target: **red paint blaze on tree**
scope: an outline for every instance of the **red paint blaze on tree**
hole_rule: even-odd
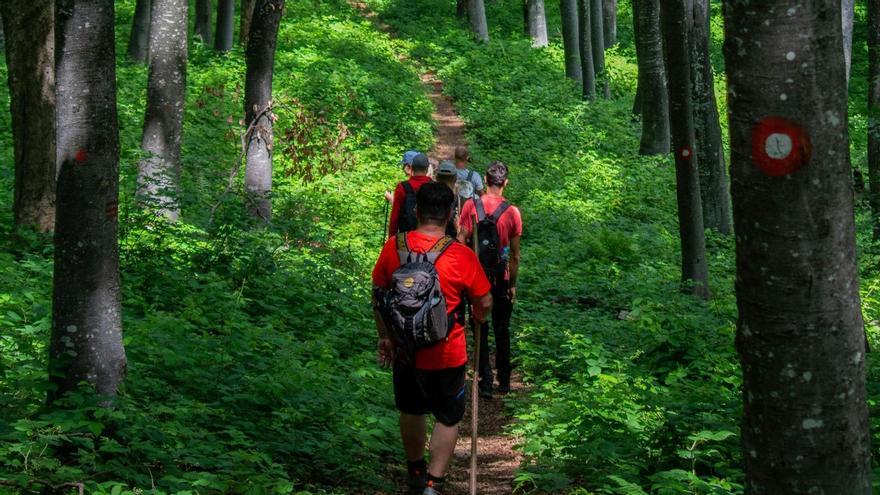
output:
[[[83,149],[78,149],[75,155],[75,161],[79,163],[84,163],[87,159],[87,152]]]
[[[105,204],[105,212],[108,219],[115,220],[118,216],[118,202],[112,201]]]
[[[693,153],[693,151],[691,147],[690,146],[686,146],[678,150],[679,155],[685,160],[686,160],[690,161],[692,157]]]
[[[811,144],[808,135],[800,125],[780,117],[770,116],[756,123],[752,136],[752,160],[759,169],[769,176],[776,177],[789,175],[803,168],[809,161],[811,154]]]

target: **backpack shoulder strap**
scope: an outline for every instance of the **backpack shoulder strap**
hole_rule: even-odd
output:
[[[470,170],[467,176],[466,180],[470,182],[472,182],[473,177],[474,173],[474,171],[472,170]]]
[[[439,257],[456,241],[450,236],[445,236],[436,242],[433,247],[426,253],[427,259],[430,263],[435,264]]]
[[[407,232],[402,232],[397,235],[396,240],[396,244],[401,266],[408,263],[410,258],[410,250],[408,245],[407,236]]]
[[[507,201],[503,201],[495,210],[491,216],[492,222],[496,223],[500,220],[501,216],[508,210],[511,205]]]
[[[479,195],[475,194],[473,198],[474,203],[477,214],[477,220],[482,221],[486,218],[486,214],[482,200]]]
[[[401,183],[407,195],[411,195],[415,193],[415,192],[412,186],[409,181],[403,181]]]

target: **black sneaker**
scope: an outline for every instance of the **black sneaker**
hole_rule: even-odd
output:
[[[492,382],[487,380],[479,382],[479,396],[482,398],[492,398]]]
[[[439,490],[443,488],[444,483],[442,481],[428,480],[426,486],[423,491],[420,495],[442,495]]]
[[[407,495],[422,495],[423,491],[427,485],[427,474],[426,469],[414,469],[407,472]]]
[[[509,382],[507,383],[500,383],[498,387],[497,388],[498,393],[503,395],[504,394],[508,394],[511,390],[511,388]]]

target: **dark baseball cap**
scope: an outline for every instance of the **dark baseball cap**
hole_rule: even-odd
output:
[[[425,171],[429,169],[430,163],[428,157],[423,153],[418,153],[412,160],[411,166],[413,170]]]

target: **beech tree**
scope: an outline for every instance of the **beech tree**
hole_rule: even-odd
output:
[[[705,227],[713,229],[722,234],[730,234],[732,229],[729,194],[729,187],[714,85],[714,73],[710,58],[710,24],[711,12],[709,0],[692,0],[693,6],[692,28],[690,33],[692,88],[696,146],[695,151],[699,165],[703,218]]]
[[[560,6],[562,25],[562,31],[564,50],[565,66],[566,76],[580,83],[582,79],[581,68],[581,61],[579,41],[578,12],[578,0],[560,0]]]
[[[257,0],[254,10],[249,43],[246,52],[247,69],[245,87],[245,120],[250,130],[247,137],[245,187],[251,203],[249,207],[252,214],[267,221],[271,220],[272,158],[272,128],[274,117],[271,108],[275,49],[278,31],[285,0]]]
[[[667,154],[670,149],[670,125],[666,71],[663,53],[663,41],[660,28],[660,0],[634,0],[634,15],[637,28],[635,32],[638,69],[638,89],[637,100],[642,118],[642,130],[639,153],[643,155]]]
[[[149,49],[151,53],[148,78],[146,111],[141,145],[146,156],[139,162],[138,185],[138,198],[145,206],[162,214],[171,220],[176,220],[180,215],[179,188],[181,171],[180,158],[181,139],[185,112],[188,0],[152,0],[152,11]]]
[[[129,59],[134,62],[145,63],[148,57],[149,31],[150,27],[151,8],[150,0],[137,0],[136,2],[130,35],[127,54]]]
[[[239,38],[239,42],[244,46],[246,46],[249,38],[250,29],[255,1],[256,0],[242,0],[240,17]]]
[[[221,53],[231,51],[233,44],[234,17],[235,11],[235,0],[218,0],[217,9],[215,39],[215,50]]]
[[[610,98],[610,91],[609,84],[605,70],[605,49],[604,26],[603,0],[589,0],[590,6],[590,22],[591,46],[593,54],[593,64],[597,82],[606,98]]]
[[[478,41],[485,42],[489,40],[488,29],[485,9],[484,0],[467,0],[468,14],[471,30]]]
[[[853,38],[854,12],[855,0],[841,0],[841,10],[843,37],[843,45],[845,62],[846,78],[847,83],[849,82],[851,69],[851,62]]]
[[[15,225],[33,227],[44,232],[52,230],[54,224],[56,175],[55,144],[54,17],[52,3],[17,0],[4,0],[0,7],[6,40],[5,45],[14,150],[14,166],[15,174],[13,211]]]
[[[729,90],[732,192],[736,242],[736,291],[739,313],[736,342],[743,370],[742,455],[746,473],[746,494],[822,493],[828,495],[865,495],[871,493],[870,439],[865,384],[866,343],[859,296],[852,189],[850,171],[845,61],[841,55],[842,34],[839,1],[813,0],[793,4],[785,0],[765,0],[759,10],[743,1],[725,0],[725,56]],[[811,33],[807,43],[795,33]]]
[[[209,45],[213,44],[212,31],[212,11],[213,9],[212,0],[195,0],[195,23],[194,27],[195,35],[199,37],[204,44]]]
[[[872,212],[873,236],[875,240],[880,238],[880,0],[868,0],[868,20],[867,24],[868,58],[868,159],[869,184],[868,197]]]
[[[661,26],[666,59],[670,61],[667,70],[669,82],[669,113],[672,117],[670,129],[675,160],[678,214],[681,245],[682,280],[691,285],[694,294],[704,298],[709,296],[708,274],[705,245],[705,237],[701,206],[698,158],[694,152],[695,144],[695,134],[690,85],[690,49],[687,36],[691,29],[692,16],[690,0],[662,0],[661,5]]]
[[[52,322],[49,363],[50,378],[56,387],[50,394],[50,401],[83,381],[93,384],[99,394],[114,395],[125,374],[126,359],[122,341],[119,266],[117,235],[119,152],[116,93],[114,25],[114,0],[56,0],[56,83],[57,161],[60,170],[58,175]]]
[[[545,11],[544,0],[525,0],[525,5],[527,12],[527,23],[528,33],[532,41],[532,47],[545,47],[548,43],[547,27]]]
[[[617,0],[603,0],[603,12],[604,44],[605,48],[610,47],[617,43]]]
[[[588,100],[595,99],[596,93],[596,74],[593,57],[591,26],[590,17],[591,12],[590,4],[591,0],[578,0],[578,20],[579,18],[578,30],[582,79],[582,90],[583,98]]]

